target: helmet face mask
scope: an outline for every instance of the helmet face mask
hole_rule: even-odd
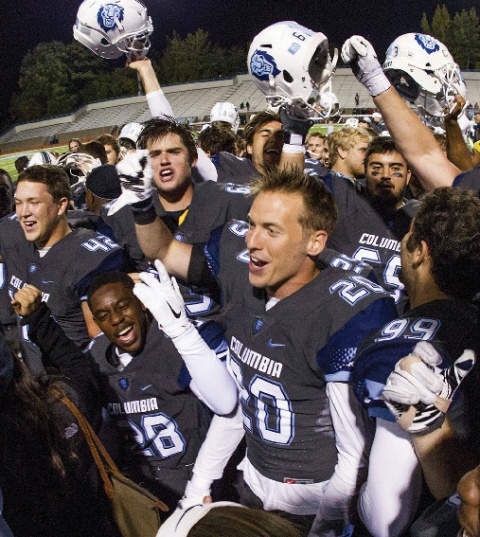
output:
[[[144,5],[138,0],[85,0],[78,9],[76,22],[73,30],[74,38],[99,56],[106,59],[115,59],[120,57],[125,53],[131,61],[144,58],[148,53],[150,46],[149,36],[153,33],[153,25]]]
[[[321,114],[323,118],[330,118],[328,117],[336,118],[341,114],[341,110],[340,105],[338,99],[335,94],[329,91],[325,91],[320,94],[319,104],[322,110]]]
[[[400,36],[389,46],[383,68],[386,75],[401,96],[406,100],[415,105],[421,115],[444,117],[455,102],[454,95],[459,94],[466,98],[466,87],[459,68],[447,48],[439,41],[427,35],[410,33]]]
[[[255,37],[250,47],[248,58],[248,66],[249,72],[256,85],[265,96],[270,108],[277,108],[285,103],[298,104],[309,109],[310,115],[319,117],[320,113],[315,107],[322,93],[331,89],[330,79],[334,71],[336,59],[332,63],[328,50],[328,41],[324,33],[316,33],[291,21],[287,21],[274,24],[266,28]]]
[[[80,181],[85,181],[87,177],[94,168],[101,166],[100,160],[91,156],[91,155],[84,153],[75,153],[67,152],[60,156],[57,162],[57,165],[65,169],[69,177],[72,184]]]

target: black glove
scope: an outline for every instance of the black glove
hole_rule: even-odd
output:
[[[279,114],[281,122],[283,126],[284,136],[284,143],[294,145],[302,146],[305,144],[306,136],[314,121],[309,116],[309,109],[297,103],[294,104],[285,104],[281,106]]]

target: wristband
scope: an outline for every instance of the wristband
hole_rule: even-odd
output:
[[[289,143],[284,143],[283,147],[282,148],[282,152],[290,154],[305,154],[306,152],[306,148],[302,145],[296,145]]]

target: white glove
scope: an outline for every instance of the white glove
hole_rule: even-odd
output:
[[[152,195],[152,187],[153,171],[151,167],[149,154],[149,150],[136,150],[138,151],[128,153],[116,166],[117,171],[119,176],[122,193],[119,197],[110,207],[107,215],[112,215],[126,205],[131,205],[148,200]]]
[[[368,91],[372,97],[376,97],[385,91],[390,88],[391,84],[383,71],[378,59],[375,51],[370,42],[361,36],[355,35],[345,41],[343,46],[341,55],[344,62],[350,64],[352,71],[358,80]]]
[[[204,503],[204,498],[210,496],[210,487],[207,486],[203,488],[201,488],[196,485],[190,480],[187,484],[183,498],[179,502],[179,506],[183,509],[187,509],[194,505],[200,505]]]
[[[439,420],[448,409],[449,403],[458,387],[474,366],[476,360],[475,353],[468,348],[450,367],[443,369],[438,368],[442,362],[442,357],[430,343],[422,341],[415,346],[411,356],[422,359],[410,365],[408,372],[402,365],[403,359],[396,364],[395,369],[388,378],[383,393],[383,397],[387,406],[397,420],[401,420],[403,414],[409,409],[410,405],[417,405],[417,411],[410,423],[399,424],[410,432],[423,432]]]
[[[184,302],[175,279],[170,277],[161,261],[156,260],[155,265],[159,279],[156,278],[154,274],[146,272],[139,273],[139,278],[144,282],[135,284],[133,291],[139,300],[149,309],[166,335],[172,339],[181,335],[187,331],[192,326],[186,314]]]

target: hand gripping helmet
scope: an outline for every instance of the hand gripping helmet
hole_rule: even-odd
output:
[[[313,106],[318,102],[320,92],[332,90],[330,80],[334,71],[338,54],[331,60],[328,49],[328,38],[322,33],[312,31],[291,21],[287,21],[274,24],[266,28],[255,37],[250,47],[247,60],[249,72],[258,88],[265,96],[270,107],[274,108],[284,103],[299,103],[309,108],[312,116],[320,114]]]
[[[99,56],[106,59],[115,59],[121,57],[125,53],[133,60],[140,59],[146,56],[150,47],[150,41],[149,37],[153,31],[153,25],[151,19],[147,14],[146,7],[138,0],[84,0],[78,9],[76,22],[73,28],[74,38]]]
[[[224,122],[228,123],[232,126],[232,130],[236,133],[240,124],[240,119],[238,111],[236,107],[232,103],[228,102],[217,102],[213,107],[210,113],[210,123],[219,122]]]
[[[454,94],[460,94],[466,99],[466,87],[459,68],[447,48],[438,40],[428,35],[415,33],[407,33],[394,40],[388,48],[383,68],[386,75],[402,97],[416,106],[420,113],[440,117],[448,114],[448,108],[454,103]]]

